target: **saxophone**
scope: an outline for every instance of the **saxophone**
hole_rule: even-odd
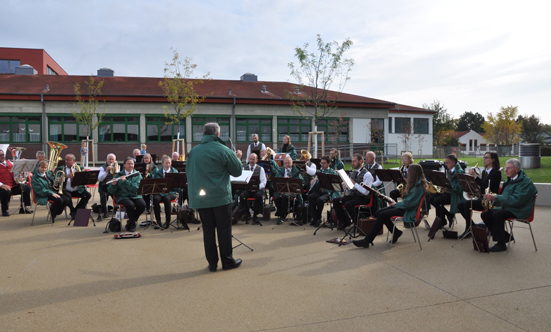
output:
[[[494,203],[495,201],[482,200],[482,205],[485,210],[490,210],[494,208]],[[488,186],[485,190],[485,194],[493,195],[495,198],[496,194],[491,192],[490,187],[490,179],[488,182]]]

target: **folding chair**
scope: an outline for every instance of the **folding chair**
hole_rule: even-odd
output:
[[[513,238],[513,230],[514,222],[519,222],[525,224],[527,224],[531,233],[532,238],[535,250],[536,251],[537,251],[537,247],[535,241],[533,233],[531,226],[531,222],[534,220],[535,207],[538,194],[535,195],[534,203],[531,215],[526,219],[514,218],[507,219],[506,222],[508,225],[510,232],[510,236],[509,241],[507,247],[507,251],[508,251],[511,241]]]
[[[416,218],[416,222],[413,223],[410,228],[415,242],[418,242],[420,249],[421,251],[422,249],[420,238],[418,234],[416,225],[414,224],[420,223],[421,219],[425,216],[422,213],[422,211],[423,203],[427,195],[426,194],[421,198],[417,211]],[[401,222],[405,223],[404,219],[403,221],[403,216],[395,216],[390,219],[392,221],[394,225],[392,233],[393,235],[396,228],[396,224],[397,222]],[[392,248],[392,241],[390,241],[389,244],[390,248]],[[387,241],[388,241],[390,233],[387,233]]]

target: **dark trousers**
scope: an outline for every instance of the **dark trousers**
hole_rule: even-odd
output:
[[[219,260],[218,251],[219,249],[220,257],[223,266],[233,264],[234,260],[233,258],[231,216],[231,204],[209,208],[202,208],[198,209],[200,216],[203,230],[205,254],[209,265],[217,265]],[[218,250],[217,249],[216,236],[218,239]]]
[[[470,213],[471,206],[471,202],[472,204],[472,210],[474,211],[476,210],[483,211],[484,209],[482,205],[482,200],[478,199],[479,200],[468,200],[458,203],[458,209],[461,215],[462,215],[466,222],[466,229],[470,228],[471,222],[471,211]]]
[[[143,199],[141,198],[137,198],[139,199],[124,199],[119,202],[119,204],[124,206],[128,215],[129,221],[129,223],[137,221],[142,213],[144,212],[145,208],[145,203]]]
[[[151,195],[143,195],[142,197],[145,203],[146,209],[149,210],[151,206],[152,201],[151,200]]]
[[[365,239],[366,242],[372,242],[385,224],[389,232],[392,232],[394,225],[390,218],[396,216],[404,216],[405,210],[392,207],[389,206],[378,210],[376,214],[375,212],[376,220],[373,227],[366,236]]]
[[[335,210],[338,220],[340,224],[347,224],[350,220],[349,215],[355,224],[357,218],[355,207],[357,205],[365,205],[370,203],[370,196],[349,195],[349,196],[338,197],[333,200],[333,207]],[[344,208],[348,213],[348,215],[345,213]]]
[[[159,224],[161,222],[160,211],[160,203],[163,202],[165,209],[165,217],[166,223],[170,223],[171,215],[172,211],[171,206],[171,201],[175,199],[176,198],[173,194],[168,194],[163,197],[159,194],[155,194],[154,196],[153,194],[153,207],[155,215],[156,220]]]
[[[48,196],[48,200],[55,202],[50,205],[50,211],[53,218],[63,213],[70,200],[67,196],[61,195],[57,198],[56,199],[53,195],[49,195],[51,196]]]
[[[296,195],[290,194],[292,195],[275,192],[277,193],[274,193],[274,203],[277,209],[278,215],[279,213],[280,218],[285,219],[288,212],[289,206],[289,197],[291,197],[290,199],[290,203],[293,204],[293,200],[294,200]]]
[[[101,183],[100,186],[98,189],[98,193],[100,197],[100,214],[104,214],[105,217],[107,217],[108,211],[108,198],[112,195],[102,189],[101,188]]]
[[[7,212],[10,200],[12,195],[17,195],[21,194],[21,185],[17,185],[9,190],[5,190],[0,188],[0,199],[2,212]],[[31,190],[29,185],[23,183],[24,191],[23,196],[24,206],[31,206],[30,199],[30,194]]]
[[[77,191],[68,191],[64,189],[63,191],[63,195],[68,197],[69,198],[69,202],[67,206],[69,207],[69,208],[73,217],[76,212],[76,210],[81,209],[85,209],[90,198],[91,198],[91,194],[87,191],[85,190],[81,193],[79,193],[77,189]],[[72,197],[77,197],[81,198],[77,206],[75,208],[72,201]]]
[[[445,221],[445,216],[450,214],[446,208],[443,206],[446,204],[450,204],[451,202],[451,195],[449,194],[430,194],[429,197],[429,203],[435,207],[436,211],[436,216],[437,216],[443,221]]]
[[[319,191],[311,193],[308,196],[309,208],[309,212],[311,217],[315,220],[321,220],[321,216],[324,206],[324,205],[329,199],[329,194],[326,192]]]
[[[515,218],[516,216],[511,212],[507,210],[499,210],[493,209],[482,212],[481,217],[484,223],[490,231],[492,235],[495,242],[502,243],[508,243],[510,235],[505,229],[505,221],[510,218]]]
[[[244,204],[249,210],[252,206],[252,202],[248,201],[247,198],[255,198],[254,205],[254,216],[255,218],[258,214],[263,212],[263,192],[262,190],[259,190],[255,191],[246,191],[242,197],[242,204]]]

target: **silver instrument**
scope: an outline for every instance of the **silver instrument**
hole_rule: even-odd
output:
[[[140,172],[134,171],[133,172],[126,176],[126,178],[128,178],[138,174],[140,174]],[[120,177],[118,178],[115,178],[105,183],[108,184],[118,181],[118,179],[120,179]]]

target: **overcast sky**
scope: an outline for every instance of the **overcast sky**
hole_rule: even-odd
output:
[[[0,24],[0,45],[6,47],[37,48],[44,49],[71,75],[93,75],[101,67],[113,68],[117,76],[162,77],[165,63],[171,59],[171,47],[177,49],[181,56],[192,57],[197,66],[197,77],[210,71],[210,77],[216,79],[238,79],[243,73],[252,72],[262,81],[293,81],[287,63],[294,61],[294,48],[309,43],[312,51],[317,33],[326,41],[350,39],[355,43],[346,55],[355,61],[345,92],[418,107],[439,100],[455,118],[467,111],[481,113],[496,112],[503,106],[518,106],[521,114],[536,114],[545,123],[551,123],[551,112],[546,105],[551,91],[551,21],[548,1],[489,1],[484,0],[442,1],[415,0],[385,1],[285,1],[281,0],[263,1],[189,1],[167,0],[53,1],[3,0]]]

